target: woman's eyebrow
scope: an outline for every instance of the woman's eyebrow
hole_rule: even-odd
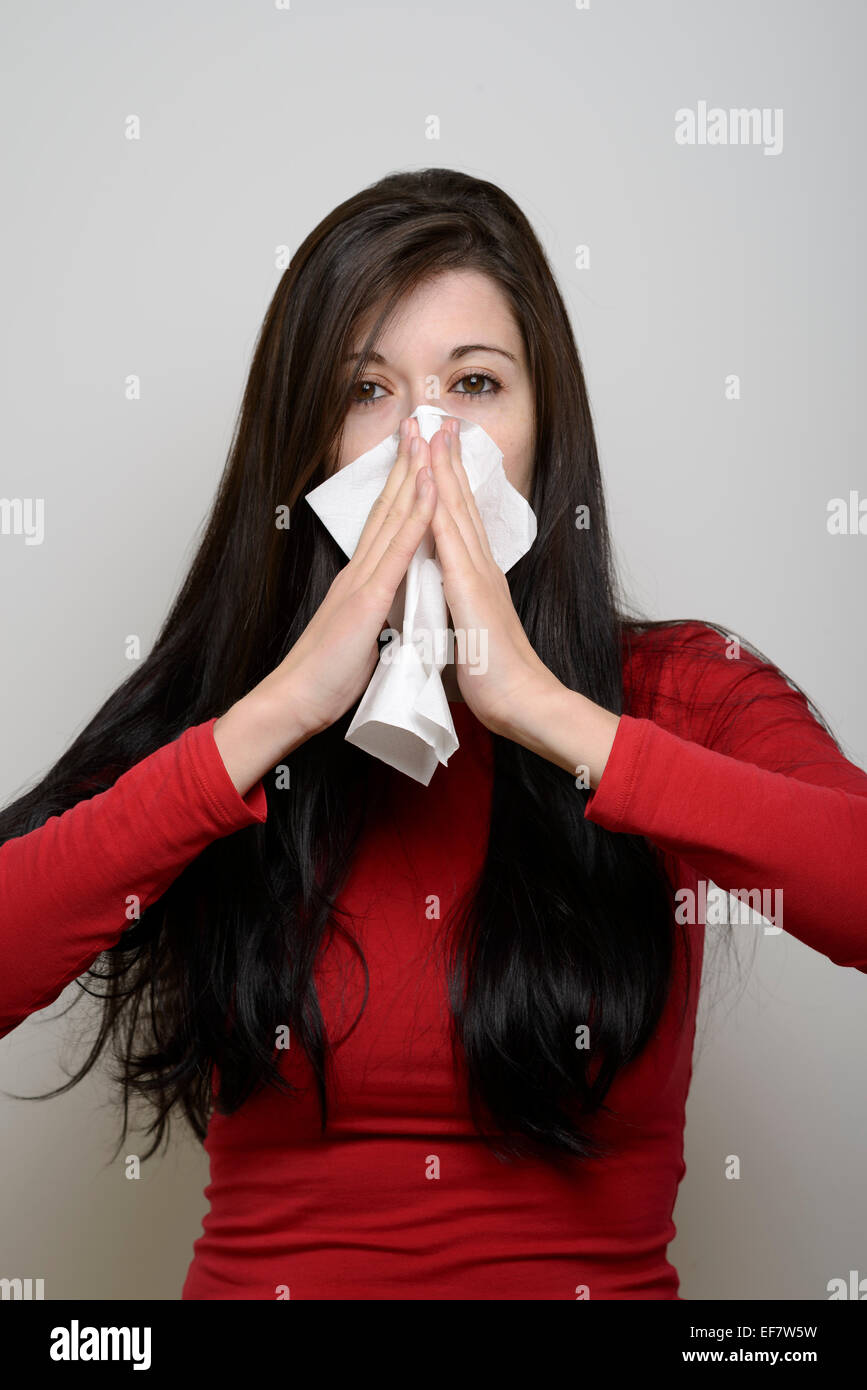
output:
[[[468,344],[454,347],[449,354],[449,360],[454,360],[476,351],[484,351],[498,353],[507,357],[513,362],[517,363],[517,358],[513,353],[496,346],[480,344]],[[389,365],[386,359],[380,354],[373,350],[368,353],[366,360],[385,366]],[[346,355],[343,360],[347,362],[363,356],[360,352],[353,352]]]

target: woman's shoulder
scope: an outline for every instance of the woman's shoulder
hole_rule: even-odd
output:
[[[767,693],[790,693],[792,688],[777,667],[744,636],[711,621],[698,619],[658,620],[621,619],[623,667],[624,711],[639,717],[651,717],[676,730],[688,715],[691,723],[703,713],[710,717],[747,680],[751,698],[767,685]]]
[[[709,621],[688,618],[655,620],[621,617],[620,624],[625,656],[632,662],[645,662],[665,654],[684,654],[693,656],[701,650],[708,652],[719,644],[727,635],[722,627]]]
[[[731,661],[731,653],[736,652],[744,640],[714,623],[699,619],[640,620],[622,618],[621,623],[624,680],[634,684],[638,679],[649,677],[659,681],[675,682],[691,669],[698,670],[707,662],[720,658]]]
[[[715,750],[779,771],[796,772],[805,779],[821,780],[832,769],[834,786],[850,785],[858,795],[864,796],[864,772],[846,759],[825,716],[801,686],[748,638],[712,622],[692,619],[653,622],[622,618],[623,654],[623,713],[651,720],[676,734]]]

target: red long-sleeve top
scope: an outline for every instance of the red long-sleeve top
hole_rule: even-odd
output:
[[[443,915],[480,869],[487,833],[492,761],[491,737],[464,704],[451,705],[461,746],[426,787],[393,772],[387,811],[367,824],[340,906],[350,912],[370,970],[370,994],[359,1024],[337,1051],[330,1123],[323,1138],[311,1069],[298,1049],[283,1051],[281,1067],[306,1093],[291,1099],[265,1087],[231,1116],[212,1114],[205,1145],[210,1159],[209,1208],[183,1288],[184,1299],[677,1299],[679,1278],[666,1256],[683,1159],[685,1105],[690,1079],[704,927],[690,925],[692,1001],[684,1024],[680,1019],[686,957],[679,946],[674,987],[657,1033],[641,1058],[620,1073],[605,1102],[616,1113],[599,1121],[597,1132],[616,1145],[613,1154],[594,1163],[499,1162],[476,1135],[453,1070],[443,965],[432,945],[439,923],[428,916],[433,895]],[[731,890],[783,889],[784,929],[840,965],[867,971],[867,774],[844,758],[789,685],[756,659],[709,660],[723,639],[697,622],[675,630],[677,649],[663,658],[654,631],[633,641],[625,669],[626,706],[601,781],[589,798],[585,816],[612,831],[642,835],[661,848],[677,885],[699,893],[700,880]],[[111,788],[0,847],[0,1037],[50,1002],[123,933],[128,894],[149,905],[208,843],[267,817],[263,783],[241,798],[222,763],[209,719],[129,769]],[[339,1039],[358,1012],[364,980],[337,935],[317,963],[316,982],[327,1028]]]

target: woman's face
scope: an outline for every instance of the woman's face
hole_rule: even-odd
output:
[[[347,411],[338,468],[342,468],[399,428],[400,421],[421,405],[435,405],[454,417],[478,422],[501,450],[506,478],[529,500],[534,448],[533,394],[521,335],[505,296],[495,281],[477,270],[441,272],[408,295],[380,336],[375,355],[369,356]],[[362,322],[346,370],[350,372],[375,315]]]

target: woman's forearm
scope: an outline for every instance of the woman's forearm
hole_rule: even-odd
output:
[[[243,796],[269,771],[313,733],[304,718],[302,706],[289,683],[274,671],[217,719],[213,727],[213,737],[227,771],[238,792]]]
[[[512,713],[508,727],[497,731],[576,775],[581,768],[586,768],[590,787],[596,788],[601,780],[619,723],[619,717],[553,678],[535,692]]]
[[[55,1001],[67,984],[90,968],[101,952],[114,947],[128,929],[169,887],[188,864],[217,839],[267,820],[265,796],[254,792],[245,802],[236,794],[213,739],[211,721],[203,721],[133,765],[105,791],[89,796],[29,832],[9,839],[0,846],[0,1038],[30,1015]]]

